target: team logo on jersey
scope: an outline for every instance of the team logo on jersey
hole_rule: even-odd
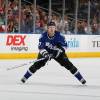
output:
[[[46,42],[46,46],[49,46],[51,44],[48,42]]]
[[[48,42],[46,42],[46,46],[50,49],[54,49],[54,46]]]

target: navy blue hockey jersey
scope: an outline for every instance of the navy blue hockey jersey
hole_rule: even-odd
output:
[[[57,30],[52,38],[49,37],[47,32],[43,33],[39,40],[39,45],[38,46],[39,50],[44,49],[45,49],[50,53],[52,53],[53,49],[54,51],[55,46],[59,45],[58,44],[63,47],[66,48],[67,47],[67,43],[64,36],[61,35],[59,31],[58,33]]]

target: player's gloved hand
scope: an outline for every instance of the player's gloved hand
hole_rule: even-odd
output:
[[[41,55],[45,58],[49,60],[51,60],[51,56],[50,55],[47,51],[48,50],[42,49],[40,52]]]

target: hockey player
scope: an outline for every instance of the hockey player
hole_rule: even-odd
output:
[[[83,84],[87,83],[86,82],[86,81],[82,76],[78,70],[69,60],[66,54],[65,53],[65,48],[67,48],[67,44],[65,40],[64,36],[61,35],[60,32],[56,31],[56,26],[54,22],[49,22],[47,26],[47,31],[44,33],[42,35],[39,40],[39,46],[38,44],[39,52],[38,57],[34,64],[31,66],[30,67],[21,80],[24,84],[28,78],[39,69],[44,66],[45,66],[46,62],[49,60],[53,59],[59,63],[60,65],[64,67],[68,70]]]

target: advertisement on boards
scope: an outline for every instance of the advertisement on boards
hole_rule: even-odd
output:
[[[34,45],[38,45],[38,43],[37,38],[38,40],[37,36],[33,36],[28,34],[29,35],[25,34],[0,34],[0,39],[1,37],[0,42],[0,53],[28,53],[35,52],[39,49],[36,48],[38,47]]]
[[[88,43],[88,47],[86,47],[90,50],[88,51],[95,51],[100,52],[100,36],[99,35],[96,35],[92,36],[88,36],[87,43]]]

